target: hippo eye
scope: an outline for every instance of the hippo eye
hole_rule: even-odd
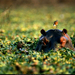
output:
[[[44,36],[39,39],[41,40],[45,37]]]

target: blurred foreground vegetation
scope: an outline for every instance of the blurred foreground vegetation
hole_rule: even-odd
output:
[[[0,9],[0,17],[1,15],[0,22],[0,74],[29,74],[27,73],[34,74],[75,74],[75,51],[69,50],[71,49],[62,48],[61,50],[55,51],[52,50],[47,53],[39,52],[34,51],[35,48],[37,44],[39,37],[41,36],[40,31],[42,29],[48,30],[53,28],[53,22],[56,20],[58,20],[58,26],[57,28],[61,30],[64,28],[66,28],[68,30],[68,34],[69,34],[72,40],[73,45],[75,45],[75,8],[73,7],[64,7],[66,6],[60,7],[48,7],[44,6],[46,7],[34,8],[20,8],[22,7],[15,9],[9,9],[4,11],[3,9]],[[24,45],[22,49],[23,49],[23,51],[19,51],[17,48],[17,42],[19,42],[21,41]],[[25,53],[24,50],[30,51],[28,52],[30,53]]]

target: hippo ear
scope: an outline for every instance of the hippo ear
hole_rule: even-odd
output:
[[[44,29],[43,28],[40,32],[42,33],[40,34],[46,35],[46,33]]]
[[[63,29],[62,31],[66,34],[67,33],[67,29]]]

